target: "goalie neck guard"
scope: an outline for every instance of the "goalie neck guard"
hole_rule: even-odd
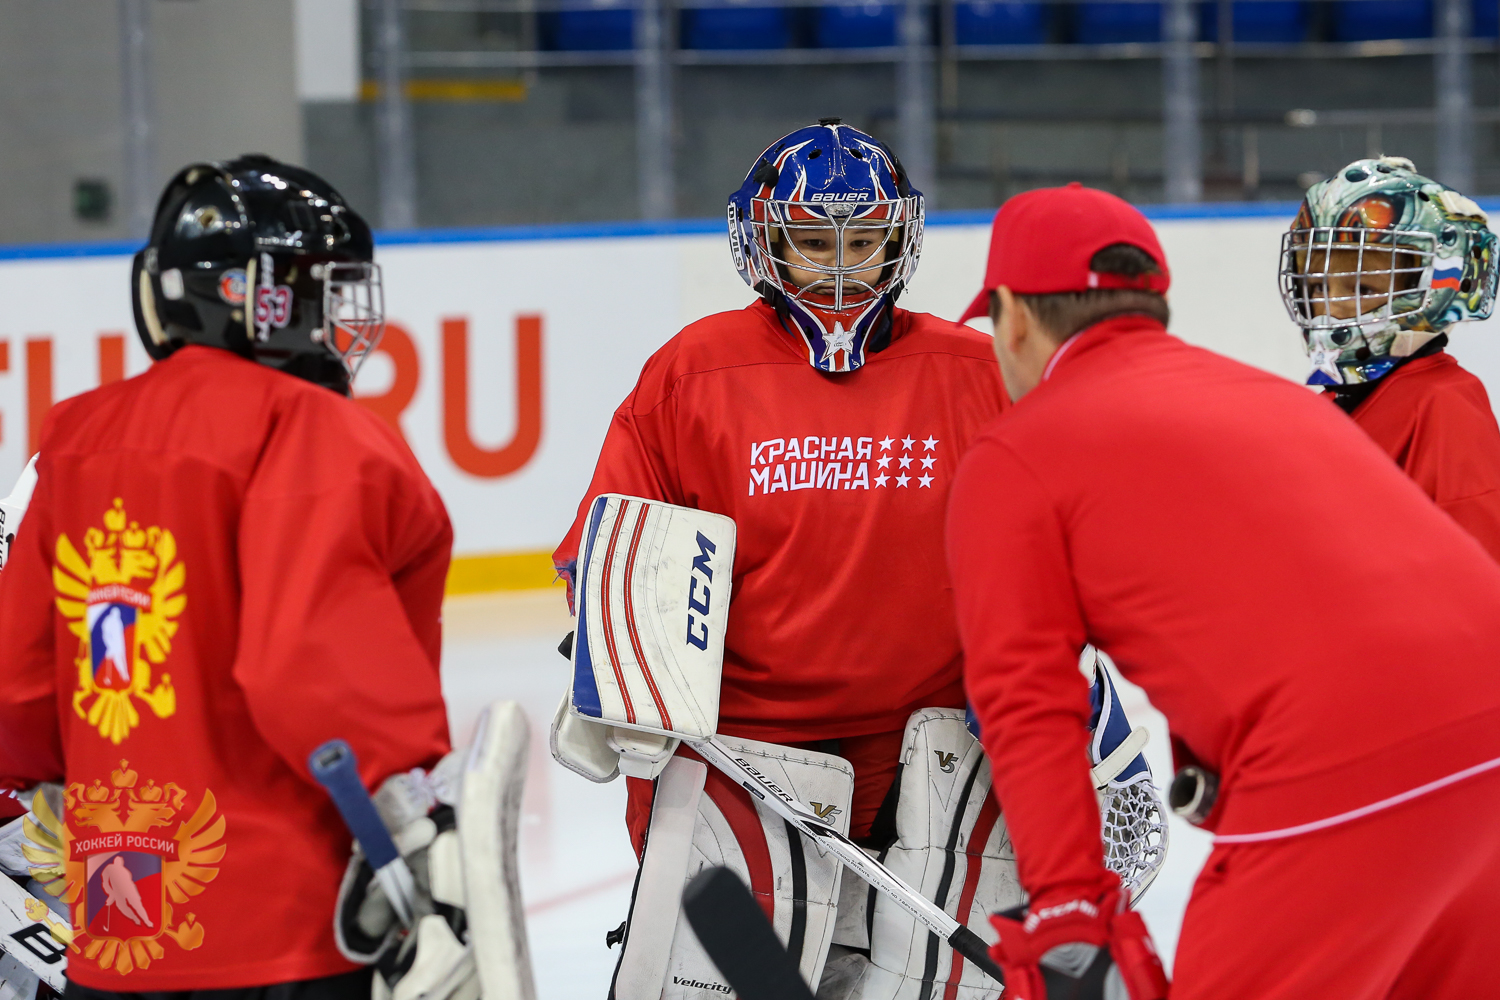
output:
[[[904,169],[886,144],[835,119],[822,119],[819,124],[794,131],[766,149],[728,203],[728,225],[732,256],[742,278],[776,309],[787,329],[803,341],[810,365],[823,372],[851,372],[865,364],[867,352],[877,352],[888,345],[894,304],[915,272],[921,248],[924,212],[922,194],[911,186]]]
[[[135,256],[132,275],[135,322],[142,341],[153,360],[162,360],[189,343],[217,347],[345,394],[364,358],[375,348],[384,330],[383,297],[370,228],[333,187],[312,172],[251,153],[229,162],[198,163],[184,168],[167,184],[156,209],[148,245]]]
[[[1311,187],[1289,231],[1283,237],[1280,270],[1281,293],[1290,316],[1303,330],[1304,346],[1314,366],[1308,384],[1339,387],[1377,381],[1459,321],[1488,318],[1493,310],[1497,282],[1496,239],[1480,206],[1462,194],[1417,173],[1411,161],[1396,156],[1355,161],[1331,178]]]

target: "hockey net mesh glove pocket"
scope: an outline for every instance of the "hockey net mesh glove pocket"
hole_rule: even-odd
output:
[[[1013,910],[990,918],[1001,939],[990,952],[1005,973],[1006,1000],[1166,1000],[1169,984],[1151,938],[1139,914],[1126,908],[1120,889],[1112,888],[1099,899],[1077,898],[1063,899],[1030,909]]]

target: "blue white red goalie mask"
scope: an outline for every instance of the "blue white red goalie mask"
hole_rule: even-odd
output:
[[[734,263],[745,281],[782,313],[789,329],[803,340],[810,365],[823,372],[851,372],[864,365],[868,351],[880,349],[888,338],[891,308],[914,274],[921,248],[924,209],[922,193],[912,188],[900,163],[881,141],[831,119],[793,132],[771,145],[760,157],[728,204],[728,226]]]

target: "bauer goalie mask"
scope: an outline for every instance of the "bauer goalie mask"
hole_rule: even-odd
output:
[[[1357,160],[1333,177],[1311,187],[1290,230],[1283,236],[1280,272],[1281,295],[1293,320],[1302,328],[1305,347],[1314,366],[1308,384],[1332,386],[1376,381],[1455,323],[1491,316],[1496,292],[1496,237],[1487,226],[1487,215],[1469,198],[1417,173],[1411,162],[1397,157]]]
[[[132,281],[136,327],[149,355],[160,361],[188,343],[218,347],[346,394],[364,358],[376,347],[385,327],[379,265],[373,264],[373,239],[368,225],[329,184],[311,172],[261,155],[246,155],[226,163],[199,163],[183,169],[169,183],[159,201],[147,246],[135,256]]]
[[[914,274],[922,244],[923,196],[910,185],[904,169],[885,144],[833,118],[793,132],[767,148],[728,203],[728,225],[733,262],[746,282],[780,313],[786,326],[803,339],[810,365],[823,372],[850,372],[864,364],[867,352],[880,351],[889,341],[893,305]]]

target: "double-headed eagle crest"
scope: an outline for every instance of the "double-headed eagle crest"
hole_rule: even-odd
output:
[[[145,702],[159,719],[174,715],[177,702],[169,673],[152,686],[153,667],[165,663],[187,599],[183,593],[185,573],[172,532],[157,526],[144,528],[129,519],[120,497],[103,516],[103,528],[91,527],[84,532],[82,555],[65,533],[57,538],[53,571],[57,608],[80,643],[77,656],[78,686],[72,701],[77,715],[115,744],[121,744],[142,719],[133,701]]]
[[[222,843],[227,821],[217,814],[216,797],[207,789],[189,813],[187,791],[172,781],[160,786],[149,778],[142,786],[137,772],[123,759],[106,784],[97,778],[89,785],[74,781],[61,793],[61,818],[40,791],[33,800],[34,815],[22,820],[26,839],[21,848],[44,891],[71,904],[72,926],[69,933],[48,923],[53,936],[67,945],[70,953],[124,975],[166,957],[164,938],[186,951],[198,948],[206,931],[192,911],[179,918],[173,907],[184,907],[216,877],[227,847]]]

